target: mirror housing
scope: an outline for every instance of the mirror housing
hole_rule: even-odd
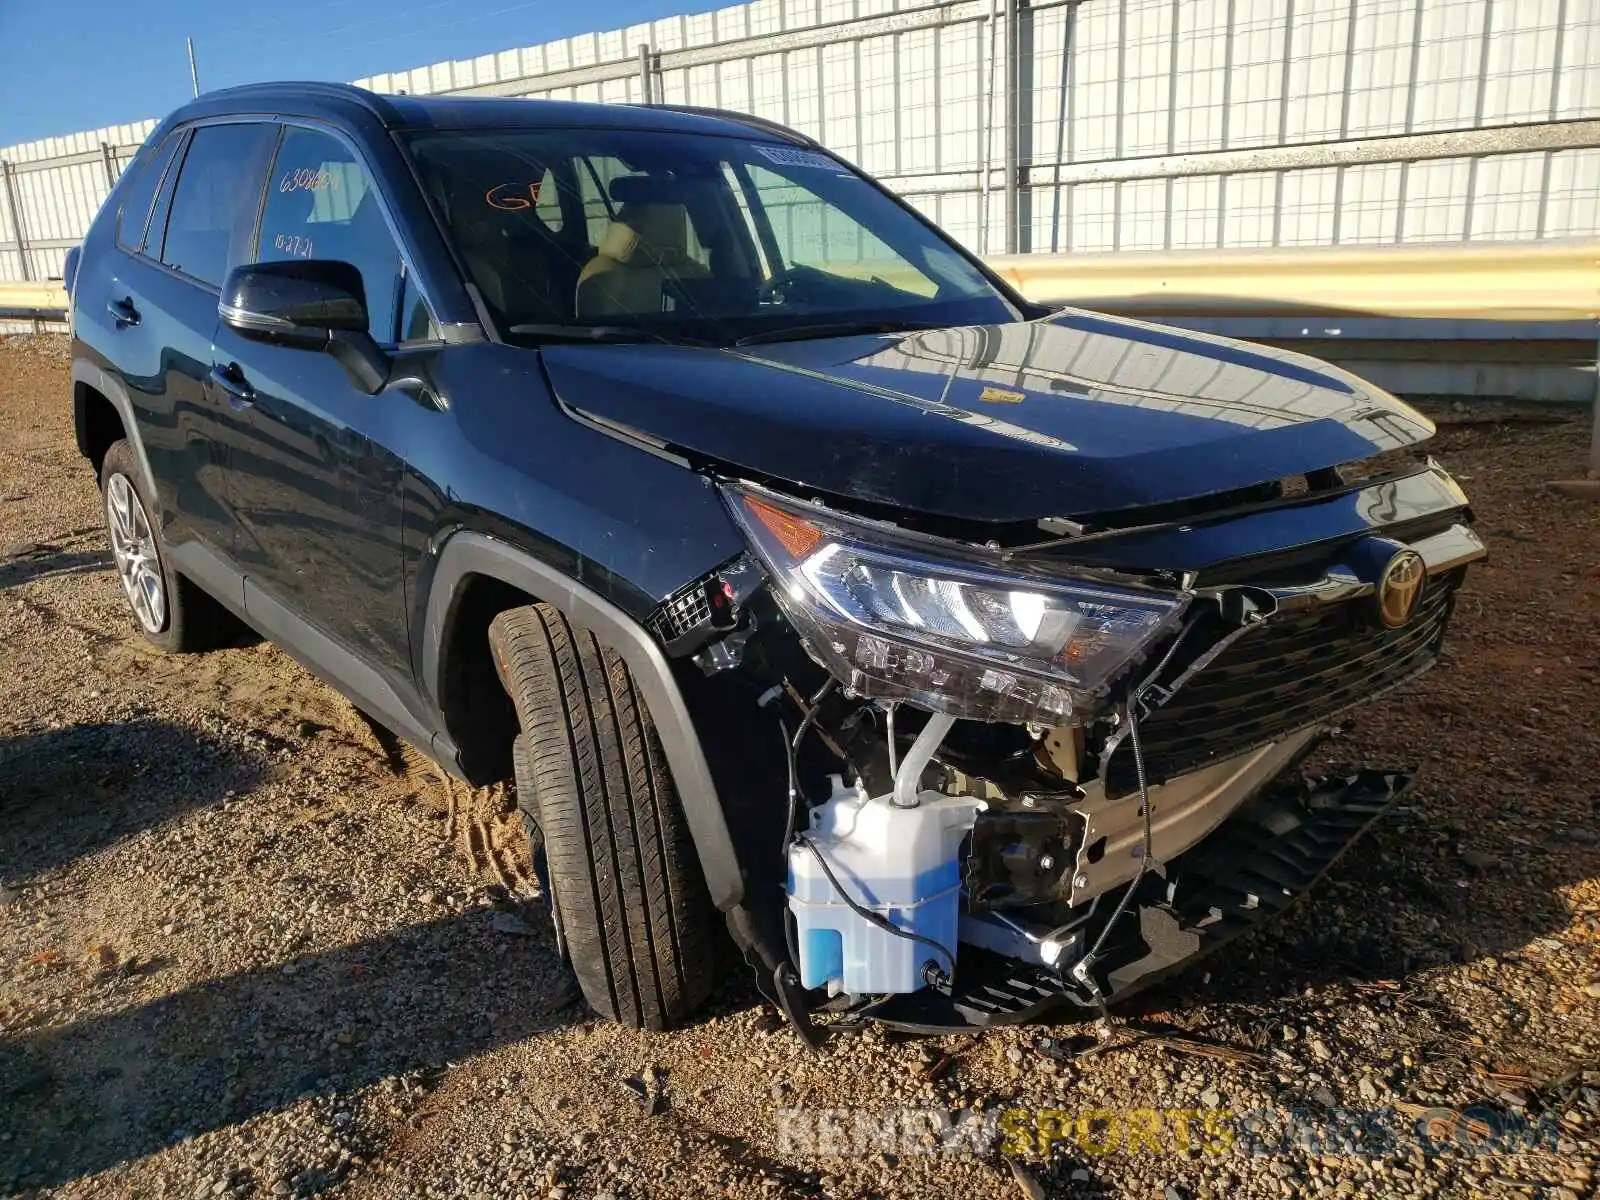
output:
[[[247,338],[286,347],[329,352],[348,370],[359,388],[373,395],[387,384],[390,362],[367,331],[369,321],[361,275],[352,264],[334,260],[297,259],[236,267],[226,278],[218,302],[218,314],[225,324]]]

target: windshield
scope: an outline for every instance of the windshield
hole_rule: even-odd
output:
[[[812,149],[757,140],[660,131],[550,129],[416,135],[408,143],[422,181],[498,329],[509,339],[539,342],[562,336],[729,342],[751,338],[836,334],[861,329],[998,323],[1018,316],[971,262],[934,231],[835,159]]]

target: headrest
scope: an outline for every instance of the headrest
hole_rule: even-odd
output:
[[[682,204],[694,191],[695,180],[674,175],[655,175],[635,174],[617,177],[609,182],[607,189],[610,196],[619,206],[631,204]]]
[[[687,212],[683,205],[668,203],[630,203],[623,207],[605,229],[598,250],[602,256],[624,263],[640,260],[662,264],[679,261],[687,256]]]

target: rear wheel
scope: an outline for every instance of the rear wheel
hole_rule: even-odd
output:
[[[126,439],[115,442],[105,454],[100,472],[103,501],[114,564],[138,628],[148,641],[167,651],[182,652],[209,649],[223,642],[233,627],[229,615],[199,587],[173,570],[161,531],[150,515],[153,508],[131,445]]]
[[[708,995],[712,984],[715,917],[654,726],[621,656],[546,604],[537,604],[500,613],[490,625],[490,640],[499,676],[517,711],[521,732],[514,747],[519,803],[540,834],[558,933],[588,1003],[603,1015],[638,1028],[663,1029],[686,1018]]]

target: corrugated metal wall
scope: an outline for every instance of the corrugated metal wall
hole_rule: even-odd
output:
[[[1017,29],[1017,247],[1023,251],[1212,248],[1560,237],[1600,232],[1600,0],[1041,0],[1024,10]],[[638,47],[649,46],[651,99],[745,110],[804,130],[884,180],[971,247],[988,254],[1005,249],[1007,0],[929,4],[916,0],[760,0],[749,4],[356,81],[379,91],[482,93],[625,102],[644,97]],[[147,122],[0,150],[9,163],[29,254],[24,272],[4,194],[0,196],[0,279],[57,275],[65,246],[82,233],[116,169],[150,128]],[[78,157],[41,171],[41,158]]]
[[[109,191],[111,184],[156,123],[153,119],[0,148],[0,248],[0,280],[40,280],[58,276],[66,249],[81,239]],[[16,229],[20,221],[22,247]]]

